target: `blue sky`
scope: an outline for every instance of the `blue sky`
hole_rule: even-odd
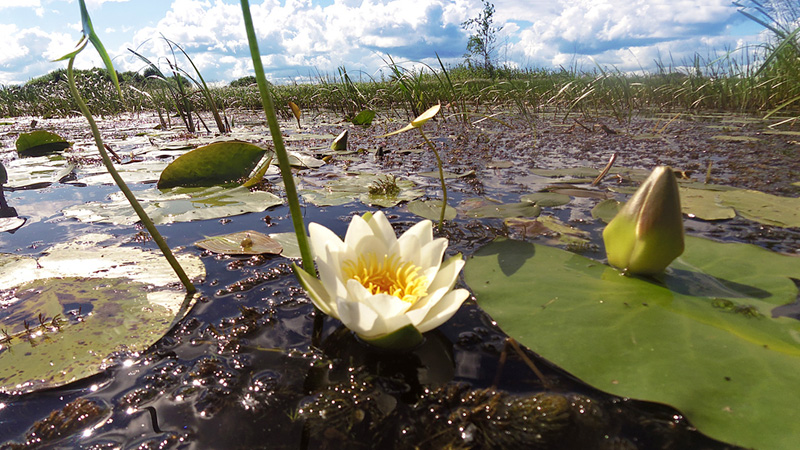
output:
[[[727,0],[496,0],[495,26],[504,26],[499,35],[497,54],[499,62],[520,67],[548,68],[577,67],[591,70],[595,63],[627,72],[655,69],[655,61],[680,66],[697,54],[706,58],[764,40],[761,28],[737,12],[737,7]],[[477,15],[482,8],[480,0],[250,0],[266,75],[275,82],[285,82],[319,74],[333,74],[343,65],[350,72],[379,77],[389,56],[409,69],[417,62],[437,65],[436,54],[449,63],[462,62],[468,36],[460,23]],[[126,49],[132,48],[154,61],[170,55],[160,35],[180,44],[192,58],[207,81],[226,82],[252,73],[238,0],[86,0],[93,24],[119,71],[143,69],[143,64]],[[6,44],[0,48],[0,85],[19,84],[67,64],[50,62],[71,50],[81,35],[78,0],[0,0],[0,33]],[[83,52],[76,62],[76,67],[85,68],[102,65],[92,50]]]

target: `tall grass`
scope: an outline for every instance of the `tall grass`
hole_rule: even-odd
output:
[[[450,114],[461,118],[499,108],[514,110],[526,116],[555,112],[561,119],[573,116],[611,116],[624,123],[639,112],[685,112],[711,110],[800,115],[800,60],[796,43],[800,30],[791,30],[784,39],[759,46],[693,58],[680,64],[657,62],[657,70],[651,73],[628,74],[616,69],[597,66],[594,70],[581,72],[575,69],[541,70],[499,67],[491,79],[479,69],[467,66],[447,66],[439,60],[438,67],[398,62],[387,56],[388,76],[378,78],[359,76],[357,81],[343,65],[333,74],[315,74],[306,82],[271,86],[278,113],[283,119],[292,117],[287,102],[292,101],[308,112],[331,111],[349,118],[366,108],[388,110],[406,118],[412,118],[437,101],[448,106]],[[222,87],[209,87],[203,81],[181,87],[179,77],[161,76],[161,85],[134,72],[119,73],[124,100],[116,96],[111,81],[101,70],[78,71],[79,85],[93,114],[104,115],[151,110],[163,111],[165,119],[181,110],[173,91],[183,88],[187,99],[192,99],[191,110],[214,114],[211,108],[259,110],[261,105],[257,86],[244,82]],[[75,114],[77,108],[67,90],[63,71],[57,71],[19,86],[0,86],[0,116],[66,116]]]

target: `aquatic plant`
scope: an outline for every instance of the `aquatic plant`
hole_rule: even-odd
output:
[[[384,214],[380,212],[353,217],[344,240],[325,227],[315,223],[309,225],[312,247],[320,273],[319,279],[295,265],[295,272],[317,308],[340,321],[362,339],[376,346],[397,349],[413,347],[423,340],[421,333],[432,330],[447,321],[458,309],[469,294],[466,289],[453,289],[456,279],[464,264],[460,254],[441,262],[448,243],[444,238],[433,239],[432,223],[427,220],[417,223],[398,238]]]
[[[436,147],[428,138],[422,129],[423,125],[437,114],[441,107],[441,103],[430,108],[413,120],[405,127],[396,131],[379,136],[382,137],[387,137],[407,131],[417,129],[424,140],[435,156],[438,168],[440,181],[443,193],[441,212],[437,227],[440,232],[442,229],[446,211],[448,198],[442,161]]]
[[[77,46],[77,49],[58,60],[68,59],[68,82],[71,93],[81,112],[87,120],[91,128],[94,139],[105,166],[117,185],[125,196],[141,221],[185,287],[188,293],[194,293],[196,289],[177,260],[161,235],[134,195],[116,170],[107,152],[97,125],[76,87],[73,69],[75,57],[86,47],[87,43],[91,42],[104,61],[121,97],[121,92],[113,65],[99,38],[95,34],[84,0],[79,1],[83,26],[83,35]]]
[[[645,274],[650,275],[660,273],[684,251],[684,231],[679,193],[676,179],[671,167],[659,166],[653,170],[651,174],[603,231],[603,236],[609,263],[631,274]]]
[[[291,171],[291,167],[276,114],[270,88],[265,76],[249,6],[248,0],[241,0],[242,12],[254,68],[262,105],[266,116],[273,142],[275,154],[277,158],[286,193],[293,225],[302,257],[303,269],[310,274],[316,274],[314,263],[305,229],[296,188]]]

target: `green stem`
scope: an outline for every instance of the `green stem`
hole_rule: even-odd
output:
[[[69,61],[67,70],[69,89],[79,108],[89,123],[94,139],[106,168],[135,211],[137,215],[185,287],[189,295],[197,291],[194,286],[149,217],[146,213],[115,168],[104,147],[101,135],[96,123],[76,87],[73,69],[74,55]]]
[[[288,201],[291,217],[302,257],[303,269],[310,274],[316,276],[316,271],[304,225],[302,215],[287,153],[284,144],[280,128],[270,92],[266,80],[252,20],[248,0],[240,0],[252,59],[255,71],[255,75],[273,142]]]
[[[429,147],[433,152],[436,158],[437,162],[440,180],[443,193],[443,199],[439,222],[437,226],[437,231],[441,232],[445,218],[445,212],[446,210],[448,197],[443,170],[443,165],[439,154],[435,146],[427,137],[421,127],[417,127],[421,135]]]

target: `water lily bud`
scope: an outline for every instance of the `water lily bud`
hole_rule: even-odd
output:
[[[676,179],[671,168],[664,166],[658,166],[602,232],[609,263],[629,273],[647,275],[661,273],[684,249],[684,233],[679,192]]]

